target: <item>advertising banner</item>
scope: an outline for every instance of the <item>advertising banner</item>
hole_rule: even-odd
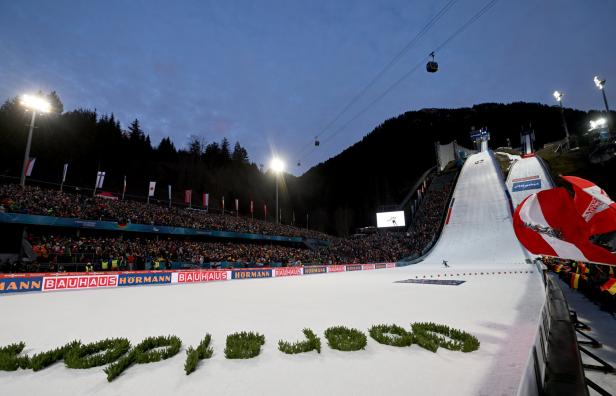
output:
[[[180,271],[172,273],[171,283],[191,283],[202,282],[219,281],[223,281],[227,280],[231,278],[230,273],[232,271]]]
[[[45,276],[43,279],[43,291],[47,291],[71,289],[85,289],[107,287],[116,287],[118,283],[118,274],[114,275],[91,275],[69,276]]]
[[[346,265],[346,271],[361,271],[362,269],[362,265],[360,264],[356,264],[358,265]]]
[[[304,267],[304,275],[315,274],[320,274],[327,273],[327,267],[325,266],[308,266]]]
[[[328,273],[339,272],[345,272],[346,270],[346,266],[344,265],[331,265],[327,267],[327,271]]]
[[[31,291],[41,291],[42,287],[43,277],[16,277],[14,278],[9,277],[5,278],[0,278],[0,293],[26,292]]]
[[[275,268],[274,271],[274,277],[291,276],[296,276],[301,275],[303,274],[302,269],[302,267],[285,267],[281,268]]]
[[[362,264],[362,270],[374,270],[375,268],[375,264]]]
[[[387,265],[384,263],[376,263],[378,264],[374,264],[376,270],[377,269],[383,269],[387,268]]]
[[[171,283],[172,275],[171,273],[148,274],[148,273],[138,273],[134,274],[120,274],[118,280],[118,286],[132,286],[139,285],[162,284]]]
[[[239,269],[237,270],[232,270],[232,279],[246,279],[267,278],[272,278],[272,269]]]

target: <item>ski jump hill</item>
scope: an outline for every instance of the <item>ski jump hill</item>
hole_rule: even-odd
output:
[[[546,290],[541,271],[517,240],[512,229],[512,209],[510,195],[492,151],[484,151],[469,157],[462,169],[449,206],[447,219],[438,242],[419,264],[404,266],[345,266],[309,277],[306,268],[295,275],[240,281],[189,283],[175,287],[115,287],[90,290],[0,294],[1,329],[0,346],[24,340],[28,355],[55,348],[77,338],[86,343],[110,337],[126,337],[135,345],[146,337],[173,334],[182,339],[182,352],[165,361],[134,365],[109,384],[101,367],[83,370],[69,369],[59,362],[37,373],[30,370],[0,371],[1,394],[186,395],[270,395],[283,394],[306,395],[393,395],[412,394],[499,395],[538,394],[546,357],[542,336],[546,320]],[[472,333],[482,342],[479,350],[468,354],[440,348],[435,354],[416,345],[404,348],[382,345],[369,338],[366,349],[350,353],[329,349],[322,334],[328,327],[342,325],[366,332],[374,324],[395,324],[407,328],[414,322],[437,322]],[[226,360],[223,352],[226,335],[242,330],[259,332],[267,338],[258,357],[244,360]],[[277,350],[278,340],[299,341],[306,326],[322,338],[322,351],[287,356]],[[185,348],[197,345],[207,332],[212,335],[213,358],[202,361],[194,374],[184,375]]]

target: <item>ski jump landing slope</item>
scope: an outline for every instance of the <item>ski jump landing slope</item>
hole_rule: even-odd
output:
[[[510,169],[507,179],[506,184],[511,194],[514,208],[518,206],[525,198],[531,194],[554,187],[554,183],[549,173],[540,158],[536,156],[516,159]]]
[[[512,212],[507,191],[499,165],[491,151],[483,151],[468,158],[459,176],[448,211],[446,223],[439,239],[424,261],[412,266],[416,269],[436,266],[443,267],[443,260],[447,261],[452,270],[467,267],[479,268],[484,267],[494,269],[506,267],[510,268],[523,263],[530,257],[524,248],[519,243],[512,228]]]
[[[534,265],[525,263],[526,255],[513,234],[509,206],[502,177],[491,153],[484,152],[469,157],[462,171],[455,192],[450,219],[432,253],[420,264],[392,269],[168,286],[155,286],[41,293],[17,293],[0,296],[0,346],[24,340],[29,355],[55,348],[75,339],[87,343],[110,337],[126,337],[135,345],[146,337],[171,334],[177,335],[183,341],[181,353],[165,361],[133,366],[109,384],[101,367],[83,370],[68,369],[60,362],[38,372],[30,370],[0,371],[0,394],[9,395],[213,395],[501,395],[534,394],[527,380],[533,376],[531,351],[536,342],[545,295],[540,275]],[[454,352],[440,348],[435,354],[415,345],[403,348],[382,345],[369,338],[365,351],[341,352],[329,348],[323,334],[327,327],[341,325],[356,328],[366,333],[372,325],[394,323],[409,329],[412,322],[442,323],[474,334],[481,342],[480,350],[470,353]],[[260,332],[267,338],[260,355],[253,359],[229,360],[224,357],[225,336],[243,330]],[[301,330],[307,326],[322,338],[322,353],[310,352],[297,355],[285,355],[277,350],[277,340],[302,340]],[[186,347],[197,345],[207,332],[212,335],[213,357],[201,362],[197,370],[187,377],[183,370]],[[464,281],[459,285],[400,282],[423,278],[444,279]],[[443,268],[441,260],[448,260],[450,268]]]

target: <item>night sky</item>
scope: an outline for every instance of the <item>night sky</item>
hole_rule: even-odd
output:
[[[615,0],[500,0],[493,8],[436,54],[441,70],[435,74],[427,74],[423,65],[355,120],[348,122],[484,6],[489,0],[458,0],[447,14],[346,112],[329,130],[322,132],[340,111],[392,59],[449,0],[362,1],[322,0],[300,1],[64,1],[0,0],[0,97],[2,101],[26,92],[57,90],[67,110],[83,107],[117,115],[125,128],[133,118],[138,118],[156,146],[164,136],[170,136],[178,148],[186,145],[189,135],[200,135],[208,142],[226,137],[246,147],[253,162],[267,164],[272,151],[278,151],[295,175],[347,148],[386,119],[409,110],[434,107],[462,107],[484,102],[532,101],[553,104],[552,93],[556,88],[565,92],[565,105],[585,110],[603,107],[600,96],[591,79],[596,73],[607,79],[606,93],[616,95]],[[317,134],[324,143],[316,150],[311,143]],[[344,125],[335,137],[327,137]],[[295,166],[299,156],[303,166]]]

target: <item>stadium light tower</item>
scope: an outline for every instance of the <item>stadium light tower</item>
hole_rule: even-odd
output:
[[[274,157],[271,161],[270,165],[270,169],[274,172],[275,176],[276,184],[276,224],[280,223],[279,222],[279,218],[280,214],[279,209],[279,177],[284,170],[285,166],[284,162],[278,157]]]
[[[609,115],[609,108],[606,96],[605,90],[605,86],[606,80],[604,79],[599,78],[598,76],[594,76],[593,80],[597,88],[601,91],[606,111]]]
[[[25,186],[25,182],[27,167],[29,159],[32,138],[36,117],[37,112],[41,113],[48,113],[51,111],[51,107],[50,103],[40,96],[28,95],[23,95],[20,102],[23,106],[32,111],[32,115],[29,130],[25,152],[22,171],[21,175],[20,184],[23,188]]]
[[[566,147],[568,150],[569,146],[569,133],[566,121],[564,114],[563,101],[564,94],[562,92],[558,91],[554,91],[553,94],[554,97],[559,104],[559,105],[561,112],[562,122],[566,137],[565,136],[566,142]]]

